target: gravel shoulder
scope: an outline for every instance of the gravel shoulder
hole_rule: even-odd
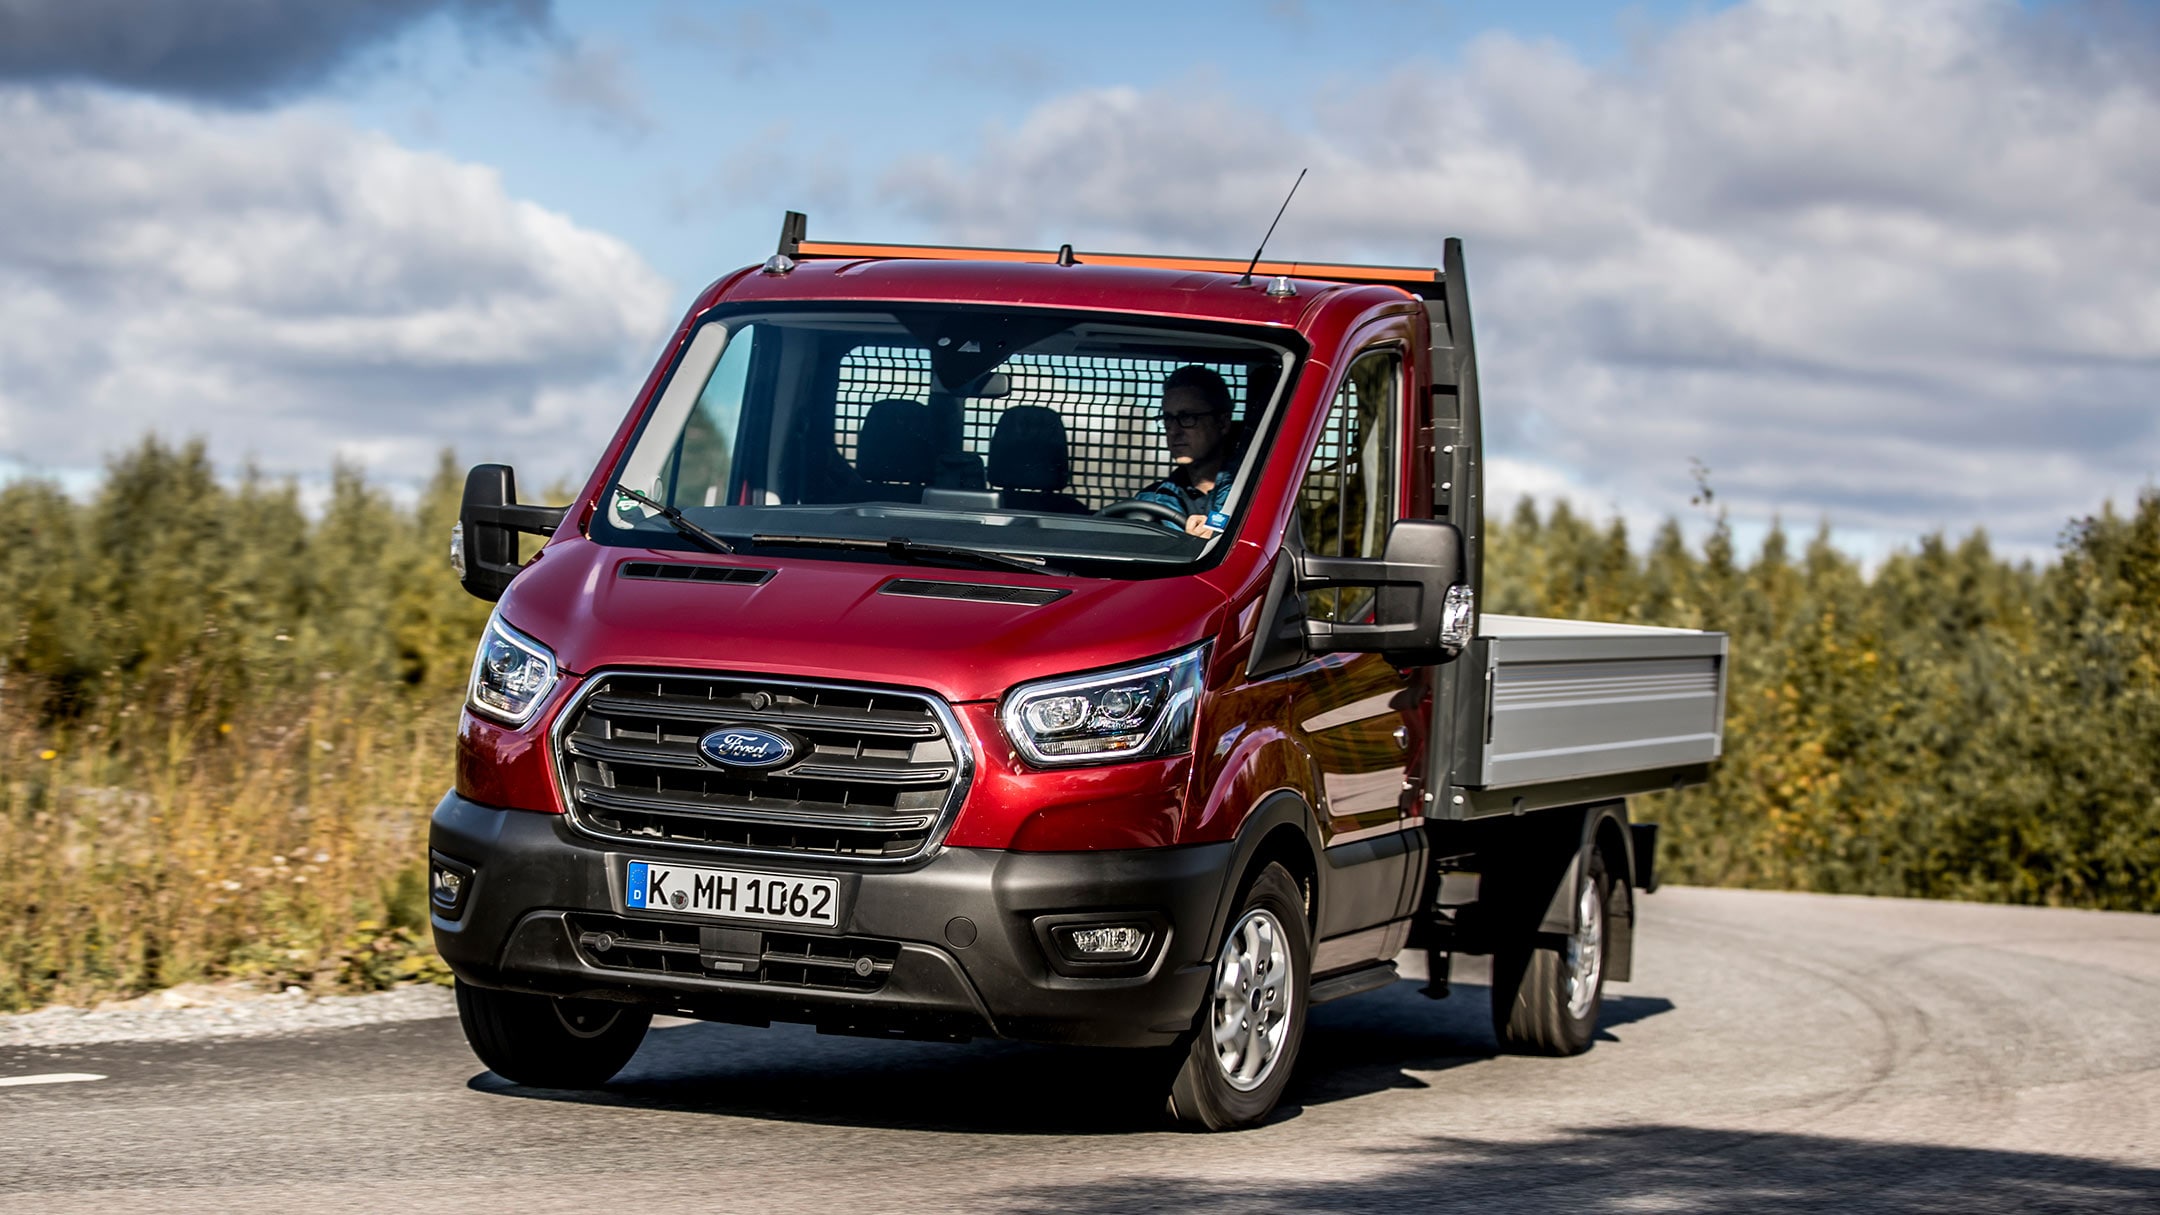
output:
[[[0,1016],[0,1047],[50,1047],[144,1041],[171,1042],[286,1034],[455,1016],[454,998],[448,986],[415,986],[356,996],[312,996],[293,990],[272,994],[236,985],[188,984],[131,1000],[85,1008],[55,1006],[28,1013]]]

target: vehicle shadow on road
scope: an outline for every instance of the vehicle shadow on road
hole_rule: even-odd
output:
[[[1285,1111],[1388,1089],[1428,1087],[1415,1073],[1432,1073],[1492,1058],[1500,1053],[1491,1023],[1490,990],[1483,984],[1456,982],[1448,998],[1435,1002],[1422,994],[1423,982],[1403,979],[1387,989],[1317,1008],[1310,1019],[1299,1074],[1284,1099]],[[1614,1030],[1672,1010],[1675,1005],[1664,997],[1620,996],[1608,990],[1604,996],[1597,1041],[1617,1042]]]
[[[1790,1215],[1859,1211],[1935,1215],[2005,1212],[2111,1212],[2160,1209],[2160,1170],[2048,1154],[1876,1142],[1786,1133],[1755,1133],[1657,1125],[1581,1129],[1538,1141],[1493,1142],[1441,1135],[1379,1152],[1381,1170],[1355,1179],[1271,1180],[1265,1185],[1216,1186],[1170,1175],[1098,1180],[1083,1186],[1049,1186],[1005,1195],[1004,1210],[1042,1215],[1109,1215],[1145,1211],[1280,1213],[1424,1210],[1610,1212],[1695,1211]]]
[[[1087,1050],[990,1041],[957,1045],[823,1036],[802,1025],[760,1029],[702,1023],[655,1029],[630,1065],[606,1088],[595,1091],[550,1090],[515,1085],[485,1071],[468,1082],[475,1091],[529,1099],[838,1125],[907,1128],[978,1134],[1123,1134],[1164,1127],[1161,1099],[1173,1061],[1160,1052]],[[1424,1086],[1409,1071],[1428,1073],[1485,1060],[1496,1054],[1484,987],[1458,984],[1453,998],[1435,1003],[1418,994],[1419,983],[1404,980],[1389,989],[1319,1007],[1310,1018],[1301,1064],[1276,1119],[1294,1117],[1305,1108],[1391,1088]],[[1671,1008],[1663,999],[1608,997],[1601,1028],[1612,1028]]]

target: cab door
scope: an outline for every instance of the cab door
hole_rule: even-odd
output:
[[[1422,861],[1421,802],[1429,682],[1422,670],[1399,670],[1379,654],[1336,653],[1315,657],[1292,672],[1290,726],[1314,765],[1316,809],[1326,846],[1326,874],[1314,968],[1316,974],[1393,956],[1407,927],[1405,893],[1413,864]],[[1410,362],[1406,337],[1389,328],[1373,336],[1340,373],[1326,418],[1301,479],[1291,543],[1316,556],[1380,558],[1391,523],[1401,515]],[[1352,622],[1372,619],[1372,591],[1326,589],[1306,593],[1305,610],[1309,619]]]

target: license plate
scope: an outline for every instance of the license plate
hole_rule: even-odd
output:
[[[837,927],[838,883],[832,879],[694,867],[632,860],[627,866],[626,901],[627,910],[662,910],[765,923]]]

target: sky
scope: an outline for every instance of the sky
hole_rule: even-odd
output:
[[[0,476],[49,476],[80,489],[144,434],[204,439],[217,464],[320,483],[339,460],[392,487],[417,484],[447,446],[464,462],[511,461],[527,486],[582,479],[690,298],[711,279],[770,253],[784,209],[807,211],[813,237],[1246,255],[1301,168],[1312,170],[1269,246],[1276,256],[1435,265],[1445,236],[1464,238],[1486,404],[1489,492],[1498,510],[1527,494],[1646,530],[1667,515],[1707,526],[1694,497],[1701,468],[1744,541],[1779,520],[1874,560],[1931,532],[1985,528],[2003,551],[2045,560],[2067,522],[2160,483],[2160,6],[2138,0],[1754,0],[1744,3],[1442,3],[750,4],[560,0],[0,0]]]

